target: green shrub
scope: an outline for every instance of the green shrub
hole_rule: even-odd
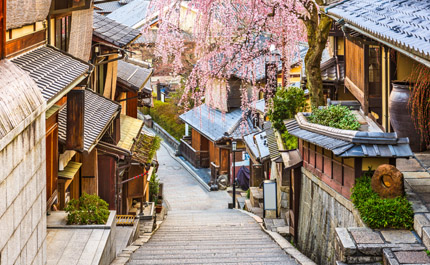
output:
[[[278,88],[277,92],[273,99],[273,108],[268,111],[268,116],[274,127],[276,129],[281,133],[285,131],[284,120],[290,119],[294,117],[297,113],[303,111],[306,107],[306,101],[305,97],[304,92],[301,88],[293,87],[287,88]]]
[[[159,181],[158,177],[156,173],[153,173],[151,176],[149,183],[149,196],[151,201],[156,203],[156,205],[158,200],[159,186]]]
[[[284,120],[290,119],[294,117],[298,112],[302,112],[307,106],[305,97],[304,92],[301,88],[293,87],[287,88],[279,88],[276,93],[275,97],[273,99],[273,108],[268,111],[268,116],[274,127],[281,135],[285,148],[290,149],[297,149],[297,138],[291,135],[287,132],[284,124]]]
[[[84,194],[78,199],[80,200],[73,199],[66,204],[65,210],[68,214],[67,219],[67,224],[105,224],[108,218],[110,213],[108,207],[108,203],[96,195],[90,195],[84,192]]]
[[[358,130],[360,124],[357,120],[355,116],[348,107],[339,105],[331,105],[326,108],[319,109],[314,107],[312,114],[307,118],[309,122],[327,126],[341,129],[352,130]]]
[[[141,111],[145,114],[149,114],[155,122],[161,126],[164,129],[171,135],[179,141],[185,133],[185,125],[179,118],[181,111],[179,107],[174,104],[170,102],[162,102],[154,99],[154,105],[151,109],[145,108],[141,108]]]
[[[148,163],[151,163],[157,151],[160,147],[162,139],[158,136],[156,135],[153,140],[151,148],[148,153]]]
[[[357,179],[356,183],[352,191],[351,199],[357,209],[360,213],[362,219],[370,228],[379,229],[385,228],[406,229],[413,229],[414,213],[410,202],[406,198],[405,196],[388,199],[381,198],[378,194],[373,191],[371,187],[371,174],[366,174],[362,177]]]

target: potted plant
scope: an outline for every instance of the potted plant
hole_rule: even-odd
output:
[[[149,194],[150,199],[156,206],[156,213],[160,213],[162,209],[162,200],[160,200],[158,196],[159,194],[160,187],[160,183],[158,177],[156,173],[153,173],[151,176],[149,184]]]

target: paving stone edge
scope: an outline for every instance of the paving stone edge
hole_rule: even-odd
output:
[[[251,217],[260,225],[261,229],[271,237],[286,253],[296,260],[299,264],[306,265],[315,265],[317,264],[303,254],[297,249],[287,240],[279,234],[280,233],[270,231],[264,228],[264,221],[258,216],[252,213],[239,209],[235,209],[245,214],[249,215]]]

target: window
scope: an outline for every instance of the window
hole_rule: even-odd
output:
[[[67,51],[69,47],[70,34],[71,24],[71,16],[66,16],[59,18],[55,19],[55,45],[57,48],[67,52]]]

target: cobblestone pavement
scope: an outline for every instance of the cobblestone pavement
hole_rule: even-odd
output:
[[[129,264],[298,264],[290,257],[265,233],[261,229],[254,219],[247,215],[238,211],[226,209],[231,198],[225,191],[207,192],[198,183],[176,160],[171,157],[163,145],[157,154],[160,165],[158,173],[161,180],[164,184],[164,197],[169,208],[168,216],[159,229],[152,238],[132,255]]]

